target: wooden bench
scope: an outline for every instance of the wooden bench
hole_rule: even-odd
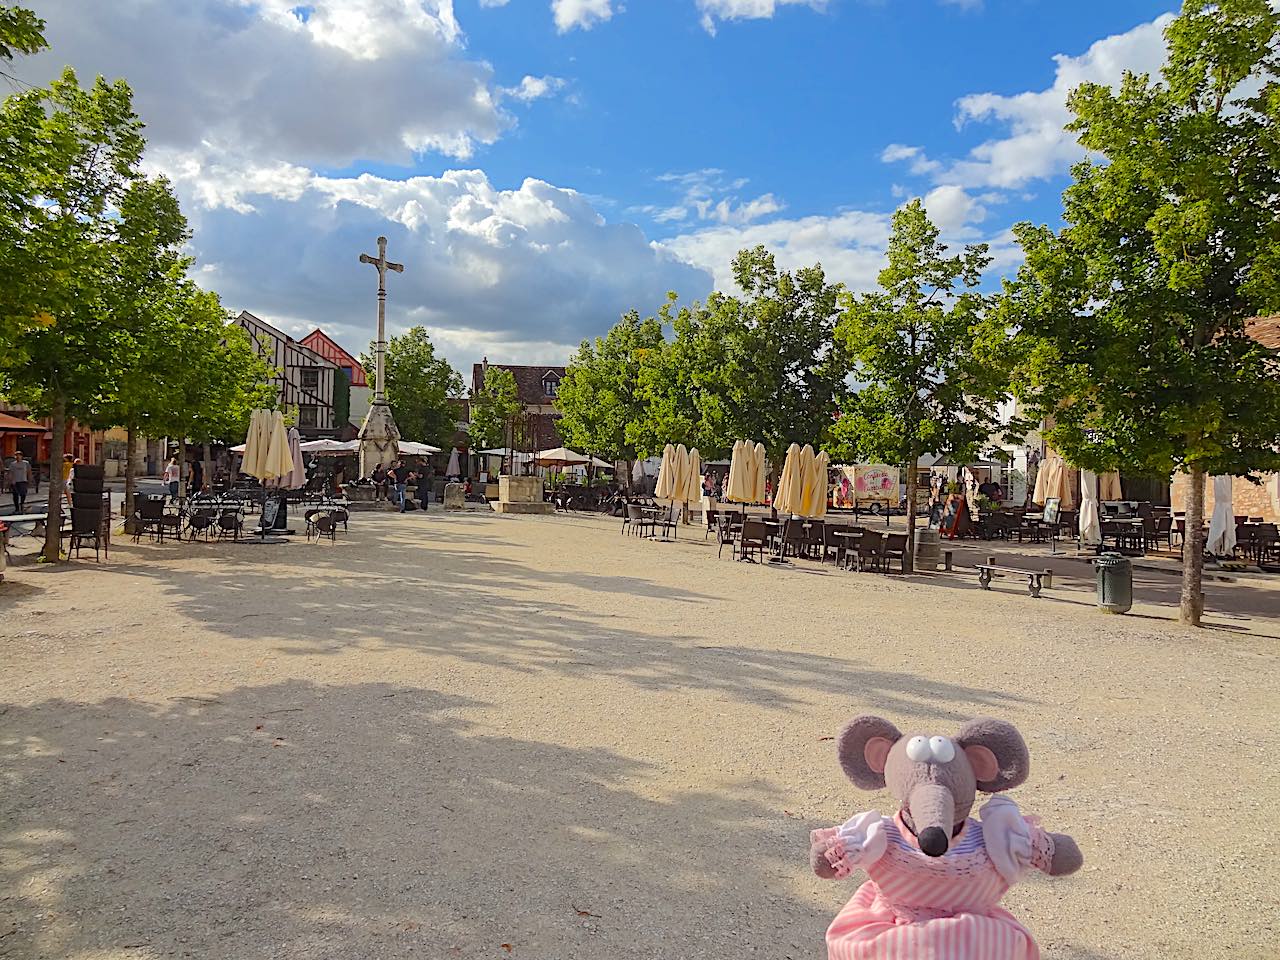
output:
[[[979,583],[982,589],[989,590],[991,582],[996,576],[1021,576],[1027,578],[1029,595],[1034,598],[1040,598],[1042,588],[1052,588],[1052,571],[1048,569],[1038,571],[1019,568],[1006,567],[995,565],[995,557],[988,557],[986,563],[977,564],[976,568],[979,574]]]

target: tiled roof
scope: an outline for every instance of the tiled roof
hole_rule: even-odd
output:
[[[353,356],[318,327],[298,342],[336,365],[351,367],[351,385],[359,387],[368,386],[365,374],[357,358]]]
[[[1267,348],[1274,350],[1280,350],[1280,315],[1256,318],[1246,325],[1246,333],[1252,338]]]
[[[242,310],[239,316],[230,322],[239,325],[247,330],[250,325],[255,325],[265,330],[273,337],[290,346],[295,350],[318,365],[336,367],[337,365],[311,348],[293,338],[287,334],[253,314],[247,310]]]
[[[504,369],[511,373],[517,385],[519,400],[525,405],[545,405],[553,402],[553,398],[547,395],[543,387],[544,378],[550,373],[559,381],[564,378],[567,369],[563,366],[539,366],[496,364],[489,364],[490,367]],[[473,389],[477,391],[483,388],[484,376],[484,364],[477,363],[473,365],[472,383]]]

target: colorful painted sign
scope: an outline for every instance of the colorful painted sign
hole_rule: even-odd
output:
[[[896,506],[899,500],[899,471],[897,467],[881,464],[860,464],[856,465],[843,465],[837,468],[838,474],[832,490],[831,501],[833,506],[846,508],[880,502]]]

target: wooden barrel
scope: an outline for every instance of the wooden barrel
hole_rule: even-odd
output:
[[[937,570],[941,559],[940,540],[940,534],[937,529],[919,528],[915,531],[916,540],[915,565],[915,571],[933,572]]]

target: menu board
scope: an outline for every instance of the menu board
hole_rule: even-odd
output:
[[[1052,497],[1046,499],[1043,509],[1043,523],[1047,525],[1054,525],[1059,522],[1060,506],[1060,498]]]
[[[958,495],[949,495],[946,500],[939,526],[940,533],[952,539],[967,534],[971,524],[970,515],[966,498]]]
[[[280,503],[279,499],[273,498],[267,500],[264,505],[262,517],[262,529],[274,529],[279,511]]]

